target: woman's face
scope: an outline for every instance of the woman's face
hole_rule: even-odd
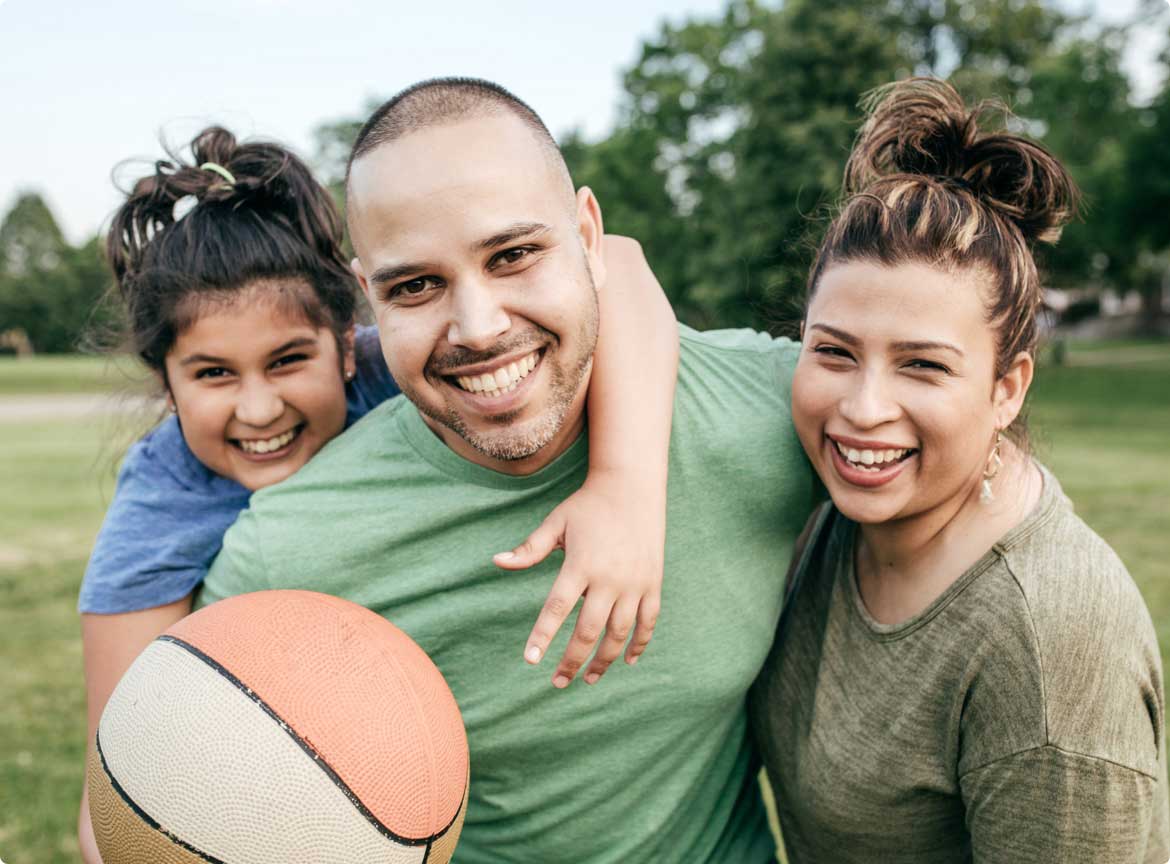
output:
[[[831,265],[823,274],[808,309],[803,332],[803,349],[794,375],[792,405],[795,426],[805,450],[839,510],[854,521],[873,524],[914,517],[943,507],[957,510],[979,484],[997,431],[1010,423],[1021,403],[994,377],[995,335],[986,319],[982,277],[976,270],[946,271],[918,263],[887,267],[867,261]]]
[[[180,334],[166,359],[169,398],[177,412],[187,444],[196,457],[211,470],[254,491],[288,478],[345,428],[346,400],[343,374],[353,374],[352,349],[340,357],[336,338],[328,328],[318,328],[263,295],[274,288],[267,283],[255,289],[244,289],[234,302],[210,308]]]

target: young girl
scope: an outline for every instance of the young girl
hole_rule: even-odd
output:
[[[1044,148],[1013,134],[980,132],[980,117],[944,82],[918,79],[899,83],[880,95],[847,163],[844,205],[827,232],[812,272],[791,408],[799,438],[832,499],[811,521],[807,543],[791,577],[792,596],[753,698],[754,729],[772,783],[789,860],[804,862],[1164,862],[1170,857],[1160,656],[1150,617],[1133,582],[1112,550],[1074,514],[1056,479],[1028,452],[1019,414],[1033,375],[1040,287],[1031,249],[1036,242],[1053,242],[1076,207],[1076,187],[1059,163]]]
[[[192,596],[218,551],[225,532],[248,502],[250,493],[288,478],[343,429],[398,391],[385,366],[375,328],[354,327],[355,281],[341,251],[341,224],[329,196],[297,157],[273,143],[238,143],[228,131],[213,126],[192,140],[192,162],[158,162],[152,175],[140,179],[112,222],[107,247],[134,351],[159,378],[171,416],[131,448],[84,577],[80,601],[88,699],[89,741],[113,687],[137,654],[163,630],[191,611]],[[647,647],[656,615],[664,533],[665,460],[670,420],[668,406],[678,350],[673,316],[634,242],[608,237],[605,251],[611,289],[600,307],[605,349],[598,347],[590,395],[605,423],[591,421],[590,479],[523,544],[497,563],[510,568],[531,567],[559,545],[566,549],[566,564],[552,591],[561,603],[549,604],[530,636],[523,656],[537,663],[579,596],[588,588],[590,599],[578,620],[578,630],[634,632],[628,646],[607,637],[585,672],[592,684],[623,649],[630,663]],[[572,679],[597,642],[575,639],[553,676],[562,687]],[[79,824],[84,860],[99,862],[83,794]],[[656,382],[653,399],[627,381],[632,374]],[[653,350],[636,363],[622,353],[650,339]],[[636,610],[637,620],[624,620],[616,608]]]

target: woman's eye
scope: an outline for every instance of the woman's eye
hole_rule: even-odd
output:
[[[852,359],[850,354],[845,350],[838,346],[830,345],[821,345],[814,347],[813,352],[824,357],[831,358]]]
[[[927,371],[935,371],[949,374],[950,370],[942,364],[932,361],[921,359],[915,359],[910,361],[906,364],[909,368]]]

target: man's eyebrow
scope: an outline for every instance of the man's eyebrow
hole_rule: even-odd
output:
[[[522,238],[534,238],[550,231],[551,227],[546,224],[535,222],[517,223],[497,233],[474,244],[474,251],[487,251],[503,246]]]
[[[369,283],[378,286],[412,275],[420,273],[427,269],[427,265],[423,263],[404,263],[402,264],[390,265],[376,269],[368,279]]]

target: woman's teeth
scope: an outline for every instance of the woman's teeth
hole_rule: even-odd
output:
[[[296,427],[274,438],[260,440],[252,439],[239,439],[239,447],[246,452],[256,454],[263,454],[276,451],[288,445],[300,430]]]
[[[539,352],[535,351],[520,359],[506,364],[490,372],[475,376],[458,376],[456,380],[461,388],[467,391],[493,397],[513,390],[532,370],[538,362]]]
[[[890,449],[878,450],[866,449],[860,450],[846,447],[838,442],[834,442],[840,454],[850,463],[851,467],[873,472],[879,471],[883,467],[903,459],[913,449]]]

